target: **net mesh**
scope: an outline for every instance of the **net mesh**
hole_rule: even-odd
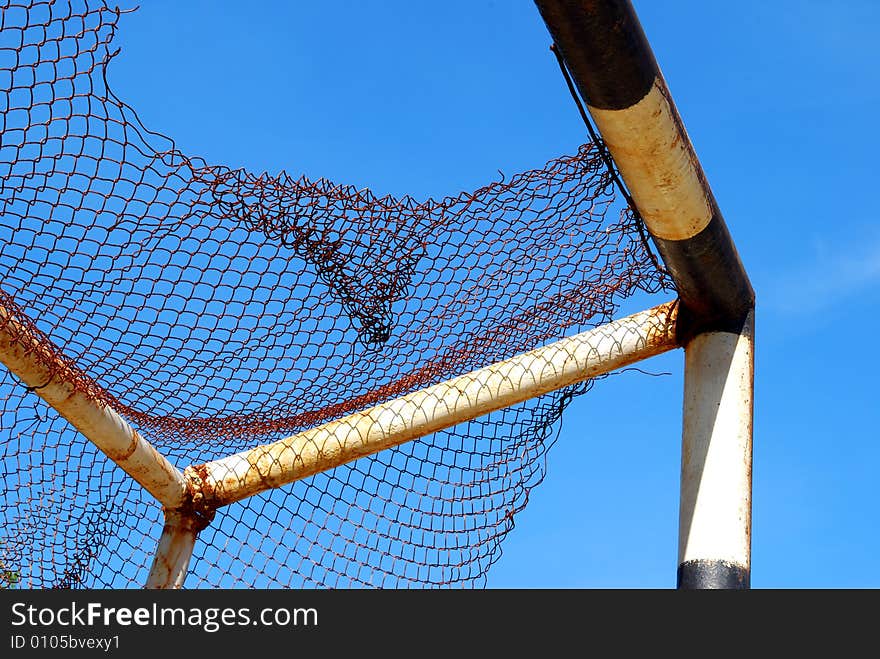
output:
[[[610,320],[624,298],[638,291],[655,292],[667,284],[646,249],[637,218],[615,197],[612,180],[595,146],[588,144],[535,170],[494,181],[475,191],[424,201],[389,196],[333,182],[211,165],[179,152],[170,140],[148,130],[106,84],[121,12],[96,0],[60,1],[1,2],[0,49],[0,306],[15,312],[50,349],[39,355],[58,379],[113,407],[180,469],[269,442]],[[197,542],[187,587],[316,587],[480,585],[534,485],[541,481],[556,422],[570,399],[590,386],[585,384],[555,392],[222,508]],[[162,526],[162,508],[7,369],[0,369],[0,443],[4,495],[0,507],[0,571],[7,582],[29,587],[136,587],[144,584]]]

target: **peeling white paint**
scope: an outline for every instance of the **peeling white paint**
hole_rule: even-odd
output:
[[[650,232],[657,237],[669,240],[681,240],[693,237],[707,226],[712,217],[712,206],[696,155],[683,126],[677,121],[662,78],[658,78],[649,93],[633,106],[620,110],[608,110],[589,107],[590,112]]]

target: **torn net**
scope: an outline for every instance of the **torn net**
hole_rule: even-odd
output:
[[[645,247],[636,218],[615,199],[612,181],[595,147],[584,144],[577,153],[468,193],[423,201],[385,196],[323,179],[252,173],[185,156],[167,138],[149,131],[106,84],[120,12],[97,1],[50,2],[1,2],[0,89],[2,142],[0,146],[0,302],[26,316],[78,371],[57,367],[52,377],[69,379],[95,399],[112,405],[179,468],[219,458],[282,437],[609,321],[625,296],[666,286]],[[513,521],[544,474],[545,456],[565,404],[590,384],[556,392],[223,508],[197,541],[187,587],[303,587],[481,585]],[[4,495],[0,507],[0,579],[26,587],[136,587],[144,584],[162,525],[162,511],[149,495],[3,368],[0,372],[0,439]]]

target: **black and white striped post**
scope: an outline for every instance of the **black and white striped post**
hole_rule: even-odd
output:
[[[632,5],[628,0],[535,0],[540,12],[677,287],[680,296],[679,341],[686,351],[682,459],[678,583],[679,588],[748,588],[750,583],[751,483],[754,292]]]

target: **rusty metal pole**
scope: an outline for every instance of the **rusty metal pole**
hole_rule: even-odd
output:
[[[686,347],[686,395],[683,437],[679,588],[748,588],[750,580],[749,556],[751,483],[752,368],[754,292],[686,130],[633,7],[628,0],[534,0],[648,230],[679,292],[681,304],[677,331],[680,343]]]
[[[172,510],[165,513],[165,522],[155,557],[145,587],[149,589],[181,589],[187,574],[189,564],[200,528],[198,518],[188,514],[184,514],[179,511]]]
[[[88,395],[83,389],[72,384],[73,379],[88,383],[87,377],[62,359],[60,350],[33,330],[32,325],[12,306],[3,304],[4,297],[0,297],[0,361],[27,386],[66,419],[89,440],[155,497],[165,507],[171,509],[181,506],[187,497],[187,485],[181,472],[164,457],[148,442],[111,406]]]
[[[670,302],[565,339],[316,427],[287,438],[202,465],[189,467],[184,471],[208,511],[380,451],[501,409],[679,347],[676,337],[677,302]]]

